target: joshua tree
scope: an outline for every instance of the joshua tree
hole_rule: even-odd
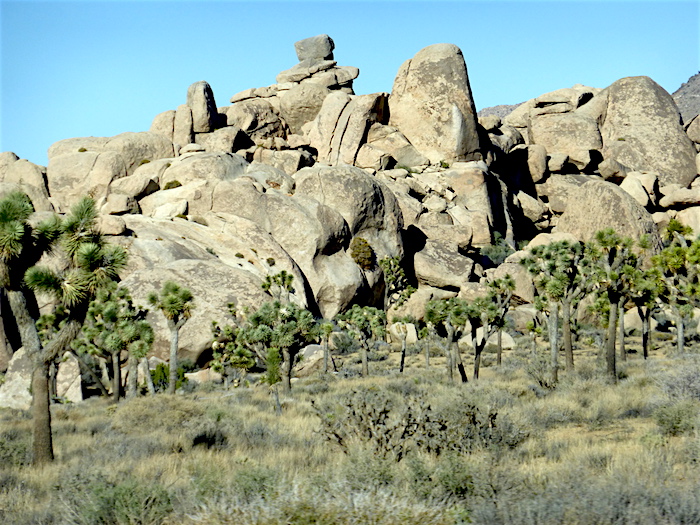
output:
[[[349,331],[352,336],[360,342],[360,348],[362,363],[362,375],[366,377],[369,375],[368,358],[368,349],[370,342],[384,336],[385,332],[386,316],[385,312],[376,308],[367,306],[362,307],[356,304],[345,313],[337,316],[338,324]]]
[[[475,380],[479,377],[481,358],[482,353],[489,338],[503,327],[505,317],[509,309],[515,285],[514,281],[510,275],[506,275],[504,278],[496,279],[488,283],[489,291],[488,296],[479,298],[469,304],[466,311],[467,322],[470,328],[471,337],[475,353],[473,376]],[[482,329],[481,337],[478,337],[477,330]]]
[[[446,334],[445,352],[447,365],[448,379],[450,382],[454,382],[454,371],[456,367],[459,371],[462,382],[467,382],[467,377],[461,359],[457,342],[462,333],[463,327],[467,320],[467,303],[461,299],[455,298],[440,300],[431,300],[426,304],[425,317],[426,322],[435,327],[442,326]]]
[[[334,324],[328,320],[324,319],[318,322],[318,329],[321,337],[323,349],[323,373],[327,374],[329,370],[330,353],[329,348],[329,343],[330,335],[334,329]]]
[[[290,295],[294,292],[293,285],[293,275],[283,270],[282,271],[271,276],[268,274],[262,284],[263,291],[270,293],[275,300],[280,302],[287,303],[290,301]]]
[[[571,309],[583,296],[589,288],[590,262],[581,243],[573,243],[566,241],[559,241],[548,244],[534,247],[530,256],[520,261],[533,276],[538,294],[548,302],[548,321],[551,356],[552,379],[556,384],[558,372],[558,350],[559,346],[558,325],[559,312],[561,308],[563,344],[567,368],[573,369],[574,363],[571,330]]]
[[[46,267],[33,266],[24,274],[24,282],[30,289],[52,295],[65,312],[65,319],[56,334],[41,351],[33,377],[32,385],[34,398],[33,410],[35,422],[34,439],[35,462],[51,461],[53,457],[48,396],[48,372],[49,364],[69,350],[72,342],[79,334],[86,317],[90,303],[101,288],[119,279],[118,272],[126,265],[127,253],[120,247],[106,244],[95,226],[96,214],[94,201],[87,198],[80,201],[62,221],[60,227],[60,246],[66,259],[60,272]]]
[[[272,349],[282,356],[279,360],[271,360],[275,363],[279,362],[279,372],[285,393],[291,392],[291,381],[293,370],[300,352],[306,344],[318,338],[317,326],[311,312],[292,303],[284,304],[277,301],[265,303],[255,312],[249,316],[242,337],[249,343],[262,343],[268,350],[267,354],[258,356],[266,363],[270,361],[270,353]]]
[[[401,266],[401,262],[399,257],[385,257],[379,261],[379,265],[383,271],[386,288],[385,292],[384,305],[385,310],[389,310],[392,306],[401,307],[405,302],[416,290],[413,286],[409,285],[404,270]]]
[[[607,373],[613,382],[617,382],[616,353],[615,349],[616,337],[616,330],[619,306],[630,285],[634,272],[638,264],[638,258],[632,249],[634,242],[630,239],[621,237],[612,229],[606,229],[596,233],[594,240],[586,245],[586,251],[592,262],[593,274],[592,283],[599,294],[605,294],[609,303],[608,324],[605,350]]]
[[[137,364],[149,351],[154,339],[153,329],[145,318],[147,311],[135,307],[127,289],[113,284],[99,291],[89,307],[86,321],[83,326],[81,336],[74,341],[72,347],[78,351],[97,356],[111,362],[112,370],[112,382],[113,402],[118,402],[121,396],[121,354],[126,352],[129,366],[129,382],[127,393],[130,397],[136,395],[137,385]]]
[[[149,295],[148,300],[150,304],[161,310],[166,319],[171,335],[168,394],[174,394],[178,377],[177,370],[178,366],[177,357],[179,346],[179,330],[188,320],[194,307],[193,300],[193,294],[188,289],[184,288],[172,281],[166,281],[159,295],[154,292]]]
[[[656,301],[660,296],[663,291],[663,286],[658,267],[654,267],[647,269],[636,268],[630,281],[629,295],[630,299],[636,306],[642,322],[642,351],[644,360],[648,358],[650,342],[650,319],[652,311],[657,307]]]
[[[689,245],[685,242],[675,241],[669,246],[653,257],[652,261],[662,284],[660,294],[664,301],[671,309],[676,327],[678,352],[683,354],[685,345],[684,326],[684,321],[692,312],[692,308],[697,305],[700,294],[700,274],[698,267],[700,260],[700,239],[694,241]]]

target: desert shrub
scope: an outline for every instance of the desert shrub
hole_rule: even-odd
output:
[[[505,417],[500,418],[495,410],[482,410],[464,400],[454,400],[446,409],[434,410],[423,396],[400,398],[385,391],[374,389],[351,393],[344,401],[341,408],[313,405],[321,421],[320,434],[326,439],[338,445],[345,454],[349,454],[355,445],[363,445],[370,448],[375,456],[400,462],[412,448],[438,456],[444,453],[468,454],[477,450],[497,448],[514,448],[526,438],[527,434]]]
[[[143,433],[145,429],[156,429],[162,432],[172,432],[182,430],[184,424],[188,421],[202,417],[204,413],[202,406],[194,401],[186,398],[162,395],[131,399],[119,404],[114,413],[111,426],[113,430],[127,434],[138,434]]]
[[[685,359],[680,359],[678,365],[674,370],[660,374],[657,384],[667,397],[673,400],[695,399],[700,401],[700,362],[695,356],[690,356]]]
[[[182,185],[179,181],[175,180],[167,182],[163,188],[163,190],[167,190],[177,188],[182,186]]]
[[[67,490],[62,493],[66,504],[65,515],[65,523],[84,525],[102,524],[109,525],[160,525],[173,510],[170,494],[167,489],[158,483],[146,482],[131,478],[115,483],[104,480],[92,480],[87,484],[81,486],[79,481],[73,484],[72,490]]]
[[[147,164],[151,162],[150,159],[142,159],[139,164],[140,165],[142,165]]]
[[[279,486],[279,476],[275,470],[269,467],[263,466],[251,466],[240,469],[236,472],[231,481],[231,489],[242,502],[248,503],[259,498],[265,500],[272,498],[278,490]]]
[[[347,355],[359,351],[359,344],[355,338],[351,336],[347,331],[333,333],[331,340],[335,349],[335,353],[339,355]]]
[[[354,237],[350,244],[350,254],[353,260],[363,269],[370,270],[376,265],[376,254],[366,239],[359,237]]]
[[[505,259],[515,251],[512,246],[506,242],[502,235],[498,232],[494,232],[494,240],[492,244],[485,246],[480,249],[480,254],[486,257],[496,266],[500,265]]]
[[[699,413],[699,408],[697,402],[690,400],[682,400],[674,404],[658,408],[654,414],[656,422],[661,432],[665,435],[675,436],[687,433],[696,428],[697,420]]]
[[[12,466],[20,466],[29,464],[30,460],[31,442],[31,437],[29,432],[23,432],[17,429],[9,429],[0,433],[0,465],[5,467]]]

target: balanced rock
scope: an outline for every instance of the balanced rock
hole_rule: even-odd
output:
[[[300,62],[307,59],[333,60],[333,51],[335,47],[334,41],[326,34],[319,35],[298,41],[294,44],[297,56]]]
[[[205,81],[199,81],[190,85],[187,91],[187,106],[192,110],[193,126],[193,132],[198,133],[209,132],[215,129],[218,117],[218,113],[213,92],[210,85]]]
[[[390,111],[390,125],[398,128],[419,151],[433,162],[481,159],[475,108],[463,55],[457,46],[450,44],[436,44],[424,48],[401,66],[397,74],[389,101]]]

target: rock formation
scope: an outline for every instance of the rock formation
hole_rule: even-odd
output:
[[[359,74],[358,68],[336,65],[334,40],[324,34],[295,43],[299,63],[276,75],[276,83],[233,94],[230,105],[217,108],[211,86],[201,80],[183,92],[184,104],[155,116],[149,131],[106,137],[69,138],[50,146],[48,167],[37,166],[9,152],[0,153],[0,196],[20,187],[30,195],[38,212],[64,212],[82,196],[91,195],[99,205],[101,230],[130,251],[130,264],[122,279],[138,302],[170,278],[193,290],[197,306],[180,339],[182,355],[197,360],[209,347],[211,321],[225,321],[228,303],[254,308],[271,297],[260,289],[265,277],[283,270],[294,276],[293,302],[329,318],[357,303],[382,306],[385,283],[377,259],[399,256],[413,285],[419,288],[401,310],[420,317],[426,300],[445,297],[473,297],[487,279],[511,273],[517,278],[516,295],[524,302],[532,301],[533,286],[515,253],[497,268],[479,252],[500,237],[513,247],[542,233],[587,240],[602,226],[634,238],[646,233],[658,244],[658,227],[674,217],[696,228],[700,226],[700,186],[697,182],[700,120],[688,121],[684,130],[673,98],[648,77],[624,78],[603,89],[577,85],[548,92],[501,114],[489,113],[477,118],[463,55],[455,45],[438,44],[425,48],[399,67],[392,93],[354,94],[352,82]],[[357,264],[349,246],[359,238],[368,242],[374,257],[372,264]],[[167,356],[166,330],[156,329],[155,355]],[[153,324],[163,324],[162,316],[151,314]]]

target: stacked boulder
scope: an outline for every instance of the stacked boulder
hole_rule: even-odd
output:
[[[518,297],[525,303],[534,300],[532,281],[517,261],[525,254],[516,251],[499,268],[479,252],[500,238],[511,247],[544,234],[586,241],[601,227],[612,227],[626,237],[650,236],[653,244],[659,245],[658,229],[674,217],[700,231],[700,187],[697,183],[700,122],[697,118],[683,129],[672,98],[648,77],[625,78],[602,90],[578,85],[544,94],[523,104],[504,117],[493,114],[477,118],[464,57],[454,44],[436,44],[420,51],[400,67],[391,93],[354,95],[352,84],[360,70],[336,64],[332,38],[321,35],[296,42],[297,64],[277,75],[275,85],[249,89],[232,96],[230,106],[217,107],[211,85],[202,81],[189,85],[184,104],[156,116],[148,132],[62,140],[51,146],[47,169],[19,159],[12,153],[0,153],[0,195],[20,187],[30,194],[37,210],[64,212],[82,196],[91,195],[99,205],[101,230],[129,250],[130,262],[123,279],[138,303],[167,280],[175,280],[195,292],[194,322],[185,324],[180,341],[183,355],[195,359],[209,347],[211,320],[225,321],[228,303],[254,308],[271,297],[260,288],[264,278],[284,270],[294,276],[293,301],[329,318],[357,303],[381,306],[385,284],[377,260],[398,256],[417,291],[403,309],[420,318],[427,300],[458,296],[469,299],[483,292],[486,280],[510,273],[516,277]],[[351,246],[361,239],[368,243],[374,256],[370,262],[353,259]],[[158,338],[154,353],[167,356],[168,341]],[[165,324],[160,315],[151,314],[155,325]]]

